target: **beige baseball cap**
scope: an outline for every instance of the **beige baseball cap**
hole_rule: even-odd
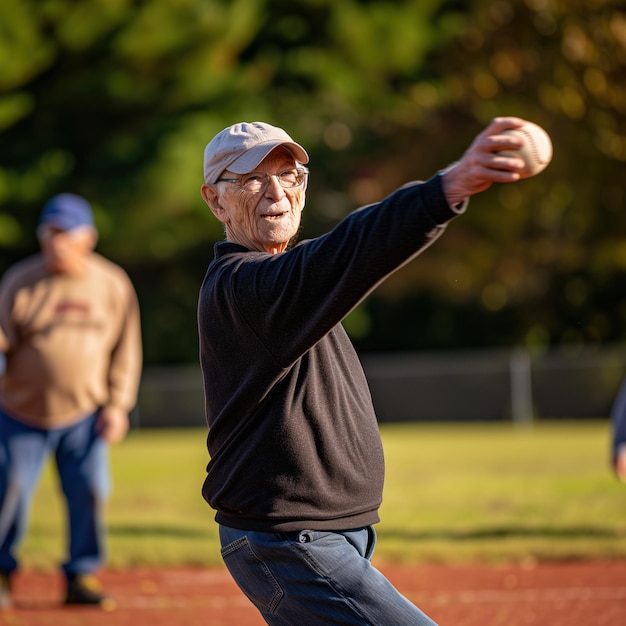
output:
[[[309,157],[304,148],[297,143],[282,129],[263,122],[241,122],[228,127],[216,135],[206,146],[204,152],[204,179],[207,184],[215,183],[225,169],[241,175],[253,171],[264,158],[275,148],[280,145],[284,145],[293,155],[296,161],[302,164],[308,163]]]

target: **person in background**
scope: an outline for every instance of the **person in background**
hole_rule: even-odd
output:
[[[222,556],[233,578],[269,624],[308,626],[339,624],[433,625],[432,620],[401,594],[371,563],[383,490],[384,460],[378,425],[364,371],[341,322],[381,281],[421,252],[444,232],[447,223],[465,210],[468,198],[493,184],[518,181],[525,161],[499,151],[520,149],[522,140],[503,131],[523,126],[521,118],[494,118],[457,163],[426,181],[409,183],[379,202],[353,212],[325,235],[296,244],[308,181],[308,154],[282,129],[263,122],[237,123],[218,133],[205,147],[202,197],[225,229],[226,241],[217,243],[199,294],[198,315],[201,369],[203,374],[210,459],[202,495],[217,512]]]
[[[44,463],[51,454],[54,458],[67,508],[69,554],[62,566],[65,580],[65,604],[98,605],[109,609],[115,602],[104,593],[95,575],[104,558],[104,505],[110,490],[108,444],[121,441],[129,429],[129,413],[136,401],[142,363],[142,352],[139,309],[135,291],[125,271],[94,251],[97,239],[91,207],[83,197],[64,192],[51,198],[43,207],[37,231],[41,252],[8,268],[0,283],[0,347],[5,363],[0,383],[0,608],[11,607],[11,580],[18,567],[15,551],[25,532],[30,501]]]
[[[623,482],[626,482],[626,378],[622,383],[615,400],[611,412],[612,442],[612,454],[611,456],[612,466],[618,479]]]

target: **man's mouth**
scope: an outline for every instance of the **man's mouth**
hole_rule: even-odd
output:
[[[275,213],[262,213],[261,216],[262,218],[271,219],[277,219],[285,215],[287,213],[285,212],[277,212]]]

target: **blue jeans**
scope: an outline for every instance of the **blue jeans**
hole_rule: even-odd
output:
[[[0,571],[11,574],[18,566],[15,551],[26,530],[33,492],[45,462],[50,454],[54,456],[61,486],[67,506],[67,517],[69,524],[69,558],[62,566],[66,576],[90,573],[99,567],[103,560],[103,507],[110,490],[108,447],[95,431],[96,413],[92,414],[69,426],[47,430],[33,427],[11,417],[0,410]]]
[[[376,539],[373,527],[336,532],[303,530],[298,532],[277,533],[243,531],[219,526],[222,557],[236,583],[261,613],[267,624],[278,626],[363,625],[382,626],[436,626],[434,622],[396,590],[393,586],[370,562]]]

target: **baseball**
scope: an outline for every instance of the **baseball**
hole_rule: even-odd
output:
[[[500,153],[509,156],[520,156],[525,162],[525,167],[521,174],[521,178],[527,178],[535,175],[543,171],[551,161],[553,151],[551,139],[546,132],[539,126],[531,122],[526,122],[521,128],[504,130],[502,134],[512,134],[519,135],[524,141],[524,146],[518,150],[503,151]]]

